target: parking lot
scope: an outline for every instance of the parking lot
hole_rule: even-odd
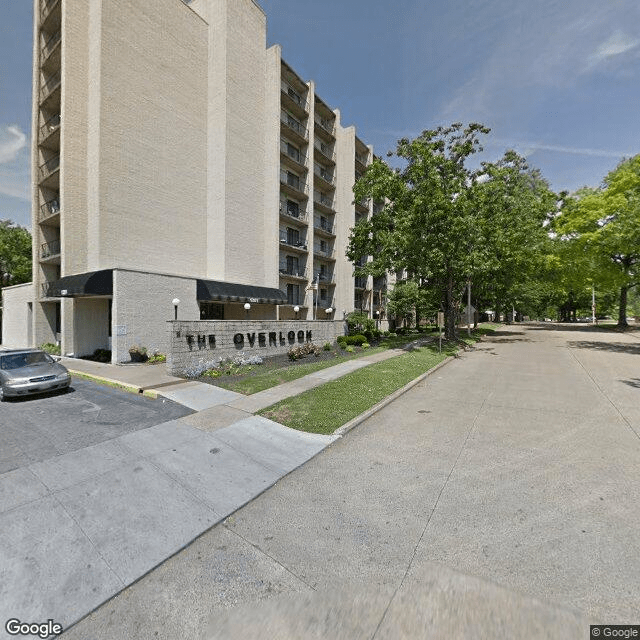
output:
[[[111,439],[192,413],[190,409],[166,399],[152,399],[74,377],[68,392],[6,400],[0,403],[0,474]]]

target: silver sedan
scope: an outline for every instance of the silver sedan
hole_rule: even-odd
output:
[[[2,398],[22,396],[55,390],[66,389],[70,384],[71,379],[68,370],[51,356],[43,351],[35,349],[25,349],[23,350],[14,350],[0,351],[0,386],[2,393]]]

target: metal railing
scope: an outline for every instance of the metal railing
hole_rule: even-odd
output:
[[[307,128],[301,123],[291,116],[281,111],[281,121],[287,126],[294,131],[304,139],[306,140],[308,136]]]
[[[43,44],[41,50],[41,58],[44,60],[53,50],[60,41],[61,39],[61,32],[62,31],[58,30],[51,35]]]
[[[51,297],[58,297],[59,293],[55,290],[53,282],[46,282],[41,284],[41,291],[42,297],[48,298]]]
[[[39,168],[40,181],[44,179],[50,175],[55,171],[59,169],[60,163],[60,155],[51,158],[42,164]]]
[[[301,165],[305,165],[307,161],[307,156],[299,150],[289,148],[288,144],[281,141],[280,149],[282,153],[286,155]]]
[[[314,224],[314,228],[320,230],[324,231],[330,234],[334,234],[333,227],[333,225],[327,222],[324,223],[316,220]]]
[[[319,177],[323,179],[328,184],[334,185],[334,178],[333,174],[324,168],[314,167],[314,174]]]
[[[307,244],[305,238],[296,238],[289,236],[286,232],[284,233],[280,233],[280,243],[286,244],[287,246],[303,250],[307,250]]]
[[[302,221],[306,221],[307,217],[307,211],[299,209],[297,212],[287,208],[286,204],[281,202],[280,205],[280,214],[288,217],[292,219]]]
[[[284,276],[286,276],[304,279],[305,278],[304,271],[297,269],[286,267],[279,267],[279,273]]]
[[[40,210],[40,219],[42,220],[52,215],[54,215],[60,212],[60,207],[59,200],[56,198],[48,201],[41,205]]]
[[[281,170],[280,173],[280,182],[302,193],[307,194],[307,185],[305,181],[298,176],[292,175],[285,171]]]
[[[60,240],[55,240],[41,245],[40,258],[44,259],[59,255],[60,253]]]
[[[335,131],[334,123],[333,122],[317,116],[314,120],[317,125],[321,128],[328,133],[333,136]]]
[[[333,198],[319,192],[314,192],[314,202],[318,203],[328,208],[333,209],[334,205]]]
[[[334,274],[331,272],[318,272],[315,277],[315,279],[318,283],[325,284],[330,284],[334,283]]]
[[[334,251],[332,247],[328,247],[324,249],[322,249],[320,245],[316,245],[315,247],[314,245],[314,253],[321,256],[328,258],[333,258],[334,254]]]
[[[309,104],[307,100],[300,95],[292,86],[285,81],[281,79],[281,89],[282,93],[286,94],[291,100],[299,106],[306,111],[308,111]]]
[[[41,20],[44,20],[54,7],[54,6],[60,2],[60,0],[41,0]]]
[[[61,81],[61,70],[52,75],[46,78],[42,83],[40,90],[40,97],[41,101],[43,100],[55,90],[59,85]]]
[[[59,128],[61,123],[61,118],[60,114],[56,114],[50,118],[41,126],[40,130],[41,138],[42,140]]]
[[[356,161],[360,163],[362,165],[366,167],[368,158],[367,155],[356,153],[355,156]]]
[[[333,162],[336,160],[336,155],[334,149],[322,143],[315,143],[314,146],[315,150],[322,154],[326,158]]]

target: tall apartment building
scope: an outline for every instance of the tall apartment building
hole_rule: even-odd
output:
[[[354,278],[345,251],[350,229],[359,217],[373,214],[371,202],[353,203],[353,183],[372,158],[372,150],[357,137],[354,127],[342,127],[339,110],[328,107],[312,82],[305,82],[282,58],[280,46],[266,47],[266,16],[252,0],[34,0],[32,174],[33,284],[4,289],[3,344],[14,345],[60,342],[63,354],[86,355],[98,348],[111,348],[114,362],[125,360],[133,343],[161,350],[166,346],[167,320],[173,319],[177,297],[179,319],[242,319],[248,302],[250,319],[314,318],[341,321],[345,313],[357,308],[373,314],[381,308],[385,283]]]

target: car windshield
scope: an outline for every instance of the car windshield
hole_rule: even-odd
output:
[[[26,352],[28,353],[23,353],[0,356],[0,368],[3,370],[11,370],[42,363],[49,363],[54,362],[45,352]]]

